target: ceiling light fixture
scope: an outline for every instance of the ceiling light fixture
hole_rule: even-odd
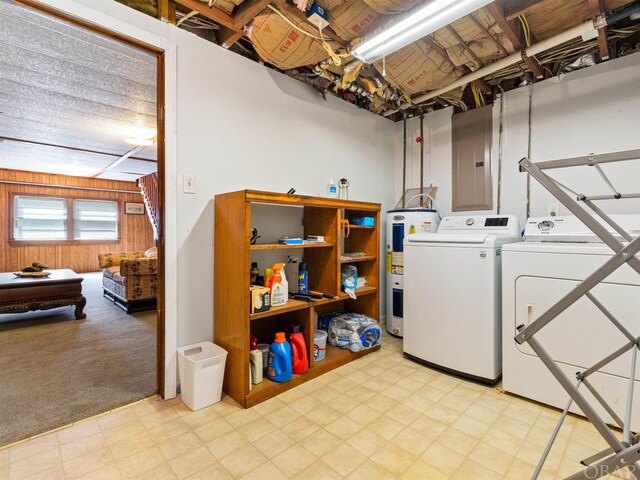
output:
[[[132,127],[129,127],[126,135],[124,141],[129,144],[139,146],[152,146],[157,135],[157,129],[146,127],[141,119],[138,119]]]
[[[493,0],[434,0],[395,24],[368,39],[366,39],[352,51],[353,56],[366,63],[372,63],[457,20],[490,3]]]
[[[131,137],[129,138],[125,138],[124,141],[129,144],[139,146],[149,146],[153,145],[154,141],[153,139],[147,139],[139,137]]]

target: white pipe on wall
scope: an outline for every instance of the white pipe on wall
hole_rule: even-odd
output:
[[[474,81],[488,76],[502,69],[506,68],[523,61],[523,53],[527,56],[531,57],[562,44],[573,39],[590,33],[597,29],[594,25],[598,23],[597,19],[588,21],[554,36],[539,42],[522,51],[516,52],[493,63],[468,74],[464,76],[447,86],[427,93],[412,100],[412,104],[419,104]],[[411,104],[405,103],[400,106],[400,111],[408,108]],[[389,116],[398,110],[385,112],[383,116]]]

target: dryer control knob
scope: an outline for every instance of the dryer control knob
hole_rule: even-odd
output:
[[[465,223],[466,223],[467,226],[472,226],[474,223],[474,219],[472,218],[468,218]]]
[[[553,228],[554,224],[552,221],[548,220],[544,220],[539,223],[538,222],[538,227],[540,230],[547,231]]]

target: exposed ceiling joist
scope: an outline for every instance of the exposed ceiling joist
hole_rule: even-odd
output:
[[[479,58],[475,53],[460,36],[454,28],[453,25],[448,25],[446,28],[456,39],[461,47],[467,52],[478,65],[478,68],[481,68],[483,65],[482,61]]]
[[[478,79],[472,82],[485,93],[489,94],[493,93],[493,90],[489,84],[487,83],[482,79]]]
[[[167,0],[158,0],[158,19],[165,22],[175,24],[176,22],[176,11],[175,4]]]
[[[598,43],[600,55],[601,60],[605,60],[609,59],[609,47],[606,34],[606,28],[603,27],[598,30]],[[606,12],[604,0],[589,0],[589,4],[590,8],[594,15],[599,15]]]
[[[237,27],[234,18],[230,15],[216,7],[209,7],[205,4],[197,0],[176,0],[177,3],[196,12],[201,15],[225,27],[243,35],[244,35],[243,27]]]
[[[521,15],[529,14],[542,4],[545,0],[511,0],[504,2],[504,12],[505,18],[509,21],[514,19]]]
[[[216,35],[219,44],[225,48],[229,48],[244,36],[244,31],[243,27],[253,19],[257,15],[265,9],[270,2],[270,0],[245,0],[236,10],[233,16],[234,24],[240,30],[234,30],[225,26],[221,26]]]
[[[236,10],[233,17],[236,27],[242,28],[253,19],[253,18],[264,10],[270,2],[270,0],[245,0]]]
[[[496,46],[505,56],[509,54],[505,47],[493,36],[489,30],[482,25],[482,23],[477,20],[473,14],[471,14],[467,17],[475,24],[475,26],[479,29],[484,33],[486,37],[492,41]]]
[[[518,25],[513,22],[507,21],[504,15],[504,8],[496,2],[492,2],[485,7],[498,24],[498,25],[507,37],[515,50],[520,50],[522,47],[519,34],[517,33]]]
[[[432,48],[446,61],[452,65],[454,69],[462,73],[468,73],[468,68],[461,66],[456,66],[451,60],[445,49],[429,36],[426,36],[423,40]],[[483,80],[480,79],[473,82],[477,86],[485,93],[492,93],[492,88]]]
[[[505,16],[504,8],[495,1],[485,7],[497,22],[499,26],[503,31],[513,46],[515,50],[523,50],[524,46],[521,40],[521,26],[516,22],[507,20]],[[523,55],[523,60],[538,79],[543,77],[543,71],[539,64],[531,57]]]
[[[216,34],[216,38],[219,44],[223,47],[227,49],[237,42],[238,40],[244,36],[244,32],[241,33],[223,26],[220,26]]]
[[[460,66],[456,66],[451,60],[445,49],[429,36],[422,38],[428,45],[436,51],[439,55],[453,66],[455,70],[464,71],[464,67]]]

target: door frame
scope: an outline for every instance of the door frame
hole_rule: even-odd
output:
[[[177,287],[177,185],[175,181],[166,181],[177,177],[177,138],[176,129],[177,107],[177,45],[167,39],[70,0],[13,0],[14,2],[141,50],[156,56],[158,63],[157,96],[157,111],[158,179],[160,216],[158,236],[159,286],[157,308],[157,393],[166,399],[175,398],[177,391]],[[128,8],[122,5],[118,8]]]

